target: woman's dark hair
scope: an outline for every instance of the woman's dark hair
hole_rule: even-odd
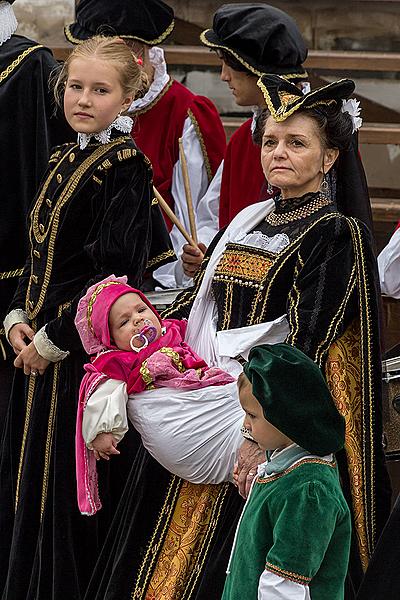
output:
[[[243,72],[249,75],[254,77],[254,74],[250,71],[237,59],[228,51],[224,49],[217,49],[216,52],[219,58],[225,62],[227,66],[231,68],[236,71]]]
[[[310,117],[316,121],[320,134],[321,140],[325,148],[337,148],[339,151],[348,150],[351,145],[353,130],[353,125],[350,115],[346,112],[342,112],[340,107],[336,102],[329,105],[322,105],[309,108],[300,108],[293,114],[304,114]],[[256,126],[253,135],[253,140],[255,144],[261,146],[266,121],[270,114],[268,110],[264,109],[257,119]]]

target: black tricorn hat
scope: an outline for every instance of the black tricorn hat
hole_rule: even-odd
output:
[[[80,0],[76,13],[76,22],[63,28],[68,41],[77,44],[95,35],[99,34],[111,36],[116,35],[122,38],[137,40],[151,46],[161,43],[170,35],[174,26],[174,12],[169,6],[160,0]]]
[[[249,354],[249,360],[244,367],[244,372],[252,384],[252,393],[261,405],[266,419],[280,431],[300,446],[310,452],[321,456],[339,451],[343,446],[345,439],[345,420],[338,412],[321,370],[314,361],[298,349],[285,343],[272,344],[253,347]]]
[[[227,51],[252,73],[259,76],[265,73],[276,73],[292,79],[306,79],[307,74],[302,65],[307,56],[307,48],[300,32],[294,20],[284,12],[276,8],[263,3],[241,3],[239,4],[224,4],[216,11],[213,21],[213,28],[203,31],[200,38],[203,43],[213,49],[221,49]]]
[[[310,108],[320,105],[328,105],[334,103],[341,103],[342,99],[347,99],[353,92],[355,88],[354,82],[349,79],[342,79],[304,94],[292,83],[288,81],[283,77],[275,75],[262,75],[257,82],[263,94],[265,101],[273,119],[277,122],[282,122],[300,108]]]

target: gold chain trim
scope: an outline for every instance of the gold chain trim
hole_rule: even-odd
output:
[[[10,75],[22,62],[25,58],[33,52],[43,47],[43,45],[35,45],[27,49],[23,52],[4,70],[0,74],[0,84],[7,79]]]
[[[321,195],[315,198],[306,205],[291,210],[290,212],[282,213],[271,212],[265,217],[265,221],[272,226],[276,226],[290,223],[310,216],[322,208],[331,204],[332,204],[331,199]]]
[[[311,577],[309,577],[285,570],[267,561],[265,565],[266,570],[268,570],[277,575],[303,585],[307,586],[311,581]]]
[[[198,137],[205,164],[206,169],[209,183],[211,181],[213,176],[211,166],[209,159],[205,142],[197,120],[191,109],[188,109],[188,115],[195,129],[197,137]]]
[[[51,179],[54,175],[60,164],[68,156],[72,149],[69,150],[50,174],[44,185],[42,192],[39,197],[33,210],[32,223],[30,230],[30,236],[32,247],[32,232],[38,242],[43,242],[50,228],[50,239],[48,248],[47,261],[41,291],[35,308],[30,308],[29,301],[32,281],[33,269],[33,260],[32,258],[31,274],[28,286],[26,301],[26,310],[27,314],[30,319],[36,317],[43,304],[51,276],[55,242],[57,234],[61,209],[67,203],[74,192],[80,181],[90,167],[103,155],[107,153],[113,148],[124,142],[124,138],[119,138],[103,146],[99,147],[73,172],[66,185],[59,197],[51,216],[48,229],[42,236],[36,228],[38,225],[38,214],[46,192]]]
[[[24,268],[20,268],[14,270],[0,273],[0,280],[18,277],[20,277],[23,273]]]

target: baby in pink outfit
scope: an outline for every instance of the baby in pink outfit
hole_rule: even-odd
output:
[[[237,449],[241,441],[240,427],[244,417],[238,400],[235,380],[227,373],[216,367],[209,367],[184,341],[187,321],[170,319],[162,320],[155,309],[141,292],[127,285],[127,278],[111,276],[90,288],[79,303],[75,323],[86,352],[94,358],[85,367],[86,374],[81,382],[76,434],[78,498],[81,513],[94,514],[101,506],[97,491],[96,460],[118,454],[117,445],[128,429],[127,416],[142,436],[143,443],[152,455],[171,472],[197,483],[215,483],[230,479]]]

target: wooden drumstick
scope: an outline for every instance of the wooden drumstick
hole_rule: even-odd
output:
[[[182,170],[186,200],[188,211],[191,235],[197,246],[198,242],[196,227],[195,217],[189,179],[188,168],[183,146],[183,142],[182,138],[179,138],[179,152]]]
[[[178,218],[172,210],[167,203],[162,197],[156,188],[153,185],[153,190],[156,198],[160,206],[171,221],[178,229],[189,244],[194,248],[198,248],[197,244],[189,234],[184,227]]]

